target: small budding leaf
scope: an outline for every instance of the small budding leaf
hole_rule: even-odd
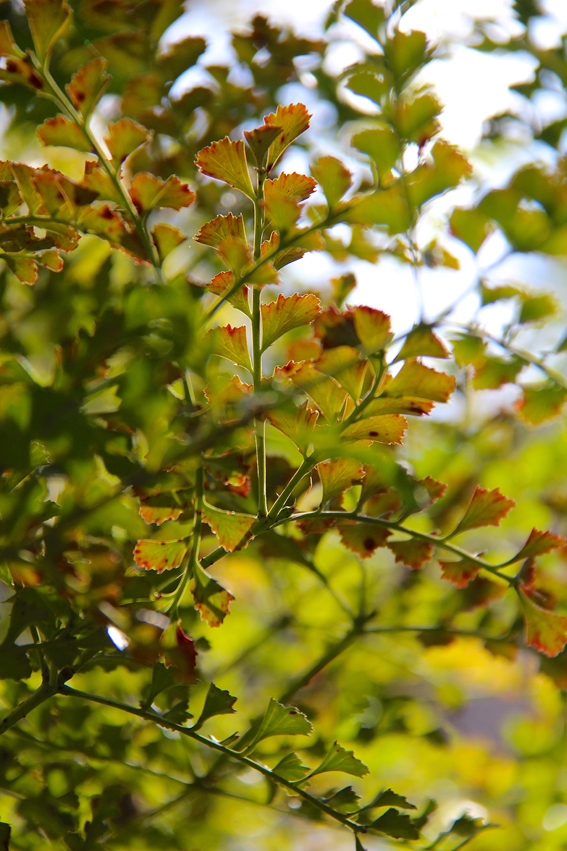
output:
[[[445,359],[450,357],[449,352],[444,344],[428,325],[421,324],[415,326],[407,336],[402,348],[394,361],[404,360],[422,356],[426,356]]]
[[[58,115],[54,117],[46,119],[44,123],[37,128],[36,133],[38,139],[41,144],[45,146],[55,146],[68,147],[81,152],[94,153],[93,147],[88,139],[75,122],[63,115]]]
[[[404,417],[398,414],[387,414],[379,416],[370,417],[351,424],[342,431],[342,437],[347,440],[351,439],[358,440],[370,440],[389,445],[396,444],[401,446],[404,434],[408,426],[407,421]]]
[[[174,174],[165,181],[149,172],[142,172],[135,175],[131,182],[130,193],[133,202],[138,212],[143,213],[159,208],[171,208],[177,210],[191,205],[195,199],[195,195],[186,183],[182,183]]]
[[[362,465],[354,459],[346,458],[339,458],[322,462],[316,465],[323,489],[323,493],[322,504],[324,505],[334,497],[356,484],[360,484],[363,477],[363,472]]]
[[[334,209],[352,185],[352,174],[346,168],[341,161],[331,156],[323,156],[311,167],[311,171],[316,180],[320,185],[325,195],[330,210]]]
[[[70,83],[66,85],[67,92],[78,112],[85,118],[89,116],[104,93],[110,81],[110,77],[106,73],[107,61],[103,58],[97,58],[82,66],[78,70],[73,76]]]
[[[294,753],[290,753],[281,759],[273,769],[276,774],[291,782],[296,782],[301,780],[307,775],[309,768],[301,763],[300,758]]]
[[[387,544],[388,548],[392,551],[395,556],[395,561],[400,562],[412,569],[419,569],[432,558],[434,548],[432,544],[427,541],[423,541],[416,539],[412,539],[407,541],[391,542]]]
[[[303,104],[299,103],[286,106],[278,106],[277,111],[264,117],[264,125],[281,127],[281,132],[271,144],[268,150],[266,167],[268,174],[276,164],[289,145],[308,128],[311,116]]]
[[[226,690],[219,689],[214,683],[211,683],[209,688],[201,714],[192,729],[196,730],[200,728],[209,718],[220,715],[235,714],[234,705],[237,699]]]
[[[247,369],[252,373],[252,367],[247,340],[246,326],[233,327],[228,325],[214,328],[210,331],[205,339],[210,342],[212,352],[233,362]]]
[[[268,737],[283,735],[310,735],[313,730],[312,724],[305,715],[293,706],[284,706],[271,697],[270,702],[252,742],[246,750],[250,751],[260,742]]]
[[[356,554],[362,559],[371,557],[376,549],[385,546],[388,538],[393,533],[386,528],[377,524],[361,523],[356,523],[342,523],[337,527],[340,535],[341,540],[345,547]]]
[[[150,134],[148,130],[140,124],[129,118],[123,118],[115,122],[110,123],[108,127],[108,136],[104,138],[108,148],[114,165],[118,168],[127,158],[131,154],[139,147],[144,144],[150,138]]]
[[[134,559],[138,566],[150,570],[156,570],[160,573],[166,570],[174,569],[180,566],[187,551],[187,547],[185,543],[184,539],[169,541],[160,541],[148,539],[142,539],[138,541],[134,550]]]
[[[250,178],[246,157],[244,140],[231,141],[227,135],[223,140],[215,142],[201,150],[197,156],[196,163],[201,173],[224,182],[240,191],[250,199],[254,201],[254,190]]]
[[[515,501],[501,494],[499,488],[489,491],[477,485],[465,514],[457,526],[453,534],[459,534],[468,530],[485,526],[498,526],[502,520],[516,504]]]
[[[567,616],[542,608],[532,598],[519,589],[518,593],[523,610],[526,627],[526,641],[527,645],[535,648],[546,656],[555,657],[567,646]]]
[[[442,571],[442,577],[450,582],[460,589],[466,588],[471,580],[475,578],[481,568],[465,558],[455,561],[439,561]]]
[[[266,349],[285,333],[295,328],[310,324],[320,314],[320,301],[315,295],[311,294],[300,295],[296,293],[286,298],[281,293],[276,300],[261,305],[262,331],[262,350]]]
[[[541,555],[549,552],[555,549],[563,547],[567,544],[567,539],[562,536],[556,535],[548,531],[543,532],[533,528],[526,542],[519,552],[514,556],[517,561]]]
[[[197,564],[191,586],[195,607],[199,612],[202,619],[211,627],[216,627],[220,626],[229,612],[230,604],[234,599],[233,595],[229,592]]]
[[[72,19],[72,11],[69,5],[61,0],[25,0],[25,9],[32,36],[37,57],[42,65],[50,54],[56,42],[64,33]]]
[[[413,396],[443,403],[447,402],[456,385],[456,381],[454,377],[427,367],[416,360],[406,360],[400,371],[387,386],[385,393],[387,397]]]
[[[231,213],[225,216],[219,215],[214,219],[204,224],[194,238],[196,242],[216,249],[224,240],[234,238],[246,242],[246,235],[243,215],[241,213],[237,218]]]
[[[216,536],[220,546],[229,552],[240,549],[246,545],[250,537],[249,533],[255,522],[256,516],[224,511],[205,503],[203,507],[203,519],[210,527]]]
[[[331,747],[319,766],[311,772],[310,777],[331,771],[337,771],[360,777],[365,776],[369,770],[366,765],[356,758],[352,751],[348,751],[336,742]]]

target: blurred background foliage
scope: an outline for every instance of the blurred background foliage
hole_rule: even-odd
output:
[[[408,797],[422,812],[431,798],[438,803],[418,846],[453,850],[470,840],[471,851],[552,851],[567,848],[566,706],[567,652],[550,660],[523,646],[523,628],[515,604],[499,585],[481,577],[461,591],[443,581],[437,561],[410,572],[383,549],[361,562],[331,530],[290,553],[268,536],[216,563],[213,574],[236,597],[225,625],[212,631],[185,598],[179,614],[199,653],[199,683],[173,684],[155,702],[173,721],[199,717],[210,681],[238,697],[237,714],[210,719],[206,733],[222,740],[262,713],[270,697],[295,703],[312,721],[316,731],[300,752],[310,765],[337,739],[371,769],[351,782],[365,802],[388,787]],[[187,375],[204,380],[208,351],[197,331],[206,282],[222,268],[205,246],[185,241],[164,262],[165,287],[153,285],[150,272],[94,235],[86,235],[58,273],[43,267],[33,288],[21,283],[5,265],[0,274],[0,432],[2,571],[0,698],[7,711],[28,697],[42,680],[37,653],[19,650],[41,633],[46,660],[59,668],[82,665],[72,685],[135,707],[149,695],[154,657],[156,592],[171,579],[137,568],[131,555],[137,539],[149,537],[137,500],[149,474],[166,469],[193,426]],[[505,161],[511,148],[523,150],[522,167],[495,187],[478,167],[467,185],[468,195],[445,195],[443,204],[464,209],[456,215],[435,210],[416,237],[421,268],[458,279],[460,261],[472,269],[473,309],[441,316],[446,341],[457,341],[449,370],[458,378],[454,402],[435,417],[417,421],[398,457],[417,477],[431,476],[449,485],[447,495],[413,523],[424,532],[451,528],[476,485],[500,489],[518,504],[499,528],[469,532],[468,546],[503,561],[519,549],[534,526],[567,534],[567,448],[562,406],[567,394],[565,328],[567,230],[565,117],[543,124],[536,105],[546,91],[565,101],[565,37],[546,50],[532,36],[543,10],[538,3],[515,0],[512,36],[478,20],[470,30],[470,45],[475,51],[530,55],[536,68],[531,82],[517,86],[519,109],[487,122],[479,160]],[[168,38],[168,30],[185,11],[177,0],[85,0],[73,2],[74,22],[55,47],[51,73],[62,89],[80,65],[102,54],[112,79],[92,121],[97,132],[119,117],[132,117],[154,134],[129,160],[129,171],[178,176],[195,188],[198,203],[186,210],[156,212],[154,221],[173,222],[188,238],[217,213],[253,211],[222,184],[198,176],[194,156],[212,141],[250,129],[300,87],[316,122],[286,162],[301,171],[314,151],[344,155],[362,190],[373,183],[367,156],[349,145],[353,134],[378,122],[363,76],[380,65],[364,34],[333,5],[321,37],[304,37],[259,15],[232,35],[233,57],[225,65],[205,63],[206,33]],[[257,774],[222,762],[190,740],[114,709],[59,696],[40,706],[0,741],[0,819],[12,825],[10,849],[235,849],[347,849],[355,842],[294,795],[286,795]],[[401,238],[353,225],[326,232],[326,254],[336,267],[335,280],[316,282],[324,303],[358,300],[352,272],[360,261],[377,269],[373,306],[380,307],[380,291],[397,284],[380,270],[383,257],[409,267],[417,260]],[[3,85],[3,158],[49,166],[79,180],[89,155],[36,143],[35,128],[57,110],[23,85]],[[286,482],[298,454],[272,429],[268,478],[272,491]],[[546,588],[564,612],[567,605],[567,551],[545,556]],[[228,436],[225,449],[240,456],[233,469],[219,461],[218,483],[237,480],[252,451],[244,436]],[[379,613],[375,631],[344,642],[360,600]],[[0,5],[20,48],[33,47],[19,2]],[[505,272],[511,258],[519,269],[535,258],[544,272],[529,293]],[[219,489],[219,506],[254,512],[255,495],[237,492]],[[339,72],[328,58],[348,42],[356,43],[360,65]],[[283,292],[314,288],[299,262],[283,275]],[[153,539],[168,540],[192,522],[183,515],[156,528]],[[303,334],[292,332],[273,357],[283,364],[302,346]],[[500,827],[476,833],[477,821],[442,837],[463,813]],[[342,786],[319,777],[312,780],[312,793],[328,798]],[[446,43],[423,54],[407,80],[448,48]],[[279,759],[280,738],[264,743],[261,760]],[[380,837],[364,837],[364,848],[386,848]],[[22,619],[14,617],[13,585],[18,586]],[[408,169],[421,140],[407,148]],[[412,10],[408,1],[399,4],[398,17]],[[190,456],[184,474],[194,476]]]

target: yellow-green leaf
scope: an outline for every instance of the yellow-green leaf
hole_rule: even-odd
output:
[[[321,187],[325,195],[330,210],[333,210],[342,199],[352,184],[352,175],[339,159],[331,156],[323,156],[316,161],[311,168],[311,172]]]
[[[334,497],[340,494],[354,485],[360,484],[363,478],[363,469],[361,464],[356,460],[349,458],[338,458],[322,462],[316,465],[323,490],[322,504],[324,505]]]
[[[360,777],[365,776],[369,770],[366,765],[356,758],[352,751],[348,751],[336,742],[331,747],[318,767],[312,771],[309,777],[331,771],[337,771]]]
[[[129,118],[123,118],[115,122],[110,123],[108,127],[108,135],[104,138],[108,148],[114,165],[118,167],[123,163],[125,159],[150,138],[150,132],[143,126],[137,122]]]
[[[134,550],[134,559],[137,565],[146,569],[156,570],[160,573],[165,570],[173,569],[180,566],[187,551],[187,547],[184,539],[169,541],[163,541],[147,539],[142,539],[138,541]]]
[[[227,324],[227,326],[217,327],[210,331],[206,339],[210,340],[211,344],[211,351],[215,354],[219,355],[247,369],[252,373],[252,367],[247,340],[246,326],[233,327]]]
[[[439,402],[447,402],[456,385],[455,377],[443,373],[439,373],[416,360],[406,360],[400,371],[386,387],[385,396],[392,397],[413,396]]]
[[[199,169],[203,174],[224,182],[240,191],[250,199],[254,200],[254,192],[250,178],[246,157],[244,140],[231,141],[227,135],[223,140],[215,142],[201,150],[197,156],[196,163]]]
[[[130,193],[133,202],[139,213],[144,213],[156,208],[170,208],[178,210],[191,205],[195,199],[195,195],[186,183],[182,183],[174,174],[165,181],[150,173],[142,172],[135,175],[131,182]]]
[[[63,34],[71,21],[72,15],[71,7],[63,0],[24,0],[25,9],[33,40],[36,54],[42,65],[51,52],[55,43]]]
[[[283,706],[272,697],[257,731],[247,750],[251,750],[260,742],[267,738],[283,735],[310,735],[313,730],[312,724],[303,713],[293,706]]]
[[[386,528],[377,524],[363,523],[357,523],[353,521],[339,524],[337,527],[343,544],[351,551],[357,554],[360,558],[364,559],[372,556],[376,549],[385,546],[388,538],[393,533]]]
[[[296,293],[288,297],[279,294],[277,300],[261,305],[262,331],[262,350],[266,349],[285,333],[297,327],[310,324],[320,313],[320,301],[316,296],[310,293],[302,295]]]
[[[104,93],[110,81],[110,77],[106,73],[107,61],[103,58],[97,58],[80,67],[73,76],[70,83],[66,85],[67,92],[77,110],[85,119],[89,116]]]
[[[256,520],[255,515],[250,515],[224,511],[205,503],[203,507],[203,519],[210,527],[216,536],[219,544],[228,552],[243,548],[249,540],[249,533]]]
[[[94,153],[94,150],[90,142],[75,122],[63,115],[58,115],[54,117],[46,119],[44,123],[37,128],[36,133],[38,139],[42,145],[49,146],[59,146],[72,148],[78,151]]]
[[[161,262],[180,245],[184,242],[186,238],[182,232],[177,228],[167,223],[157,223],[152,231],[152,235],[157,248]]]
[[[399,353],[396,357],[395,361],[424,356],[439,358],[449,358],[449,353],[445,345],[433,331],[431,327],[423,324],[419,324],[414,327],[407,336]]]
[[[379,416],[369,417],[353,423],[345,428],[342,432],[342,437],[347,440],[370,440],[390,445],[395,444],[401,445],[408,424],[406,419],[402,415],[396,414],[388,414]]]

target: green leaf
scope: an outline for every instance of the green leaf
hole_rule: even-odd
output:
[[[353,751],[348,751],[336,742],[331,747],[322,761],[319,766],[310,773],[309,778],[330,771],[336,771],[345,773],[359,777],[365,776],[369,770],[360,760],[355,757]]]
[[[303,455],[307,454],[309,447],[313,441],[314,434],[319,412],[310,408],[307,402],[298,407],[290,409],[284,408],[270,412],[267,416],[268,421],[291,440]]]
[[[384,7],[376,5],[369,0],[351,0],[344,9],[343,14],[361,26],[372,37],[377,40],[386,21]]]
[[[413,396],[443,403],[447,402],[456,385],[455,377],[443,373],[439,373],[416,360],[406,360],[400,371],[385,388],[384,396],[391,397]]]
[[[254,191],[250,178],[246,157],[244,140],[231,141],[227,135],[222,141],[215,142],[201,150],[197,156],[196,163],[201,173],[224,182],[240,191],[250,199],[254,201]]]
[[[247,340],[246,326],[240,326],[234,328],[230,325],[213,328],[206,337],[209,342],[213,353],[225,358],[247,369],[252,373],[252,367]]]
[[[372,829],[397,839],[419,839],[420,831],[413,823],[412,819],[406,813],[401,813],[394,808],[390,808],[370,825]]]
[[[294,753],[290,753],[281,759],[273,769],[274,772],[290,782],[296,782],[301,780],[307,775],[309,768],[301,763],[300,758]]]
[[[32,675],[32,669],[25,650],[21,647],[16,646],[12,646],[6,649],[0,649],[0,680],[7,679],[18,681],[24,679],[26,679]]]
[[[373,193],[361,196],[354,200],[342,217],[344,221],[366,226],[371,225],[382,225],[386,227],[390,235],[406,232],[411,224],[411,219],[406,198],[400,186],[397,184],[385,190],[380,189]]]
[[[502,520],[516,504],[515,501],[501,494],[498,488],[489,490],[476,486],[467,510],[453,533],[458,534],[471,529],[486,526],[498,526]]]
[[[152,672],[152,679],[147,693],[143,701],[140,701],[140,704],[143,709],[148,709],[152,704],[157,696],[168,689],[173,687],[175,683],[173,672],[161,662],[156,662],[153,667]]]
[[[138,541],[134,550],[134,559],[137,565],[148,570],[156,570],[160,573],[166,570],[170,570],[179,567],[182,563],[187,550],[187,546],[184,539],[168,541],[146,539],[142,539]]]
[[[44,123],[37,128],[36,133],[38,139],[42,145],[49,146],[57,146],[68,147],[83,152],[95,152],[90,142],[75,122],[63,115],[58,115],[54,117],[46,119]]]
[[[73,76],[70,83],[66,85],[66,90],[77,111],[85,118],[89,116],[96,106],[109,84],[111,79],[106,73],[107,63],[104,58],[97,58],[80,67]]]
[[[374,308],[362,305],[352,309],[352,316],[357,337],[366,353],[371,354],[384,350],[393,337],[391,330],[391,321],[389,316],[383,312]]]
[[[458,185],[462,179],[469,176],[472,172],[472,167],[466,158],[459,152],[457,148],[439,140],[434,146],[431,152],[433,163],[425,163],[420,165],[407,177],[408,194],[414,207],[419,208],[429,200]]]
[[[515,383],[517,377],[525,365],[525,361],[518,357],[514,357],[508,360],[497,357],[486,357],[483,361],[479,362],[475,365],[475,371],[472,384],[475,389],[497,389],[507,383]]]
[[[0,23],[0,56],[8,56],[18,59],[22,59],[25,55],[23,51],[17,46],[13,38],[11,27],[8,20],[2,20]]]
[[[72,11],[69,5],[61,0],[25,0],[25,9],[33,40],[36,54],[42,66],[46,59],[51,53],[56,42],[64,33],[72,19]]]
[[[271,698],[258,729],[252,741],[246,750],[250,751],[266,738],[282,735],[310,735],[313,730],[312,724],[303,713],[293,706],[285,706]]]
[[[411,539],[406,541],[388,542],[387,546],[392,551],[395,556],[395,561],[400,562],[412,569],[419,569],[426,563],[431,560],[433,554],[434,548],[430,542],[417,539]]]
[[[302,295],[296,293],[288,297],[279,294],[277,300],[261,305],[262,333],[262,350],[264,351],[285,333],[295,328],[311,324],[320,313],[320,301],[316,296],[310,293]]]
[[[195,195],[186,183],[182,183],[174,174],[165,181],[150,173],[142,172],[135,175],[130,185],[130,195],[135,206],[141,214],[157,208],[171,208],[177,210],[191,205],[195,199]]]
[[[397,79],[406,80],[422,66],[426,60],[427,38],[424,32],[416,31],[404,32],[396,28],[392,37],[385,42],[384,50],[394,74]]]
[[[243,548],[249,540],[249,534],[256,520],[255,515],[251,515],[225,511],[216,508],[205,502],[203,508],[203,519],[210,527],[216,536],[220,546],[229,552]]]
[[[540,295],[526,296],[522,299],[522,304],[518,321],[521,324],[536,322],[546,319],[556,314],[558,310],[558,305],[555,299],[551,295],[545,294]]]
[[[199,612],[202,619],[211,627],[216,627],[220,626],[229,612],[230,604],[234,599],[233,595],[229,592],[197,564],[195,568],[194,577],[191,584],[191,590],[193,595],[195,607]]]
[[[414,327],[407,336],[401,349],[393,362],[422,356],[426,356],[445,359],[450,357],[449,353],[445,345],[433,331],[431,327],[423,324],[419,324]]]
[[[368,807],[375,808],[387,806],[390,807],[396,807],[404,809],[417,810],[416,806],[408,802],[406,797],[394,792],[392,789],[388,789],[378,794],[378,795]]]
[[[332,211],[342,199],[352,184],[352,175],[339,159],[331,156],[325,156],[318,159],[311,167],[311,172],[321,187],[326,197],[329,209]]]
[[[357,804],[361,797],[355,791],[352,786],[347,786],[340,790],[323,799],[326,804],[336,811],[349,814],[355,812],[358,808]]]
[[[388,177],[400,156],[400,142],[394,130],[387,126],[379,126],[359,132],[351,140],[352,145],[360,151],[369,155],[376,165],[380,180]]]
[[[161,262],[187,239],[185,235],[177,228],[172,225],[165,223],[157,223],[152,231],[152,236],[156,245]]]
[[[116,168],[120,167],[127,157],[142,145],[146,143],[150,137],[150,133],[144,126],[129,118],[123,118],[115,122],[111,122],[108,126],[108,134],[105,138],[113,163]]]
[[[324,505],[333,498],[354,485],[361,483],[363,476],[363,472],[361,464],[356,460],[348,458],[339,458],[322,462],[316,465],[323,489],[322,505]]]
[[[197,730],[210,718],[220,715],[235,714],[234,705],[237,699],[226,690],[219,689],[214,683],[211,683],[209,688],[201,714],[192,729]]]
[[[530,425],[536,426],[559,415],[562,411],[567,398],[567,389],[549,380],[545,385],[523,386],[523,397],[517,404],[517,409],[521,418]]]
[[[457,209],[451,214],[450,223],[452,234],[463,241],[475,254],[479,250],[484,241],[494,228],[490,218],[478,210]]]

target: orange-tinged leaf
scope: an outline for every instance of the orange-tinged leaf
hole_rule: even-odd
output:
[[[360,341],[355,329],[354,320],[354,311],[351,309],[339,312],[333,305],[321,312],[314,325],[314,331],[316,336],[321,342],[324,349],[330,349],[339,346],[357,347]]]
[[[414,327],[407,336],[399,353],[396,357],[395,361],[422,356],[426,356],[438,358],[449,358],[449,353],[445,345],[433,331],[430,326],[423,324],[419,324]]]
[[[54,272],[59,272],[63,270],[64,266],[64,261],[56,249],[51,249],[44,251],[37,255],[37,260],[40,265],[44,266]]]
[[[352,309],[352,313],[356,334],[365,351],[369,354],[383,350],[392,339],[390,316],[381,311],[367,306],[358,306]]]
[[[38,139],[42,145],[49,146],[57,146],[68,147],[83,152],[94,153],[94,150],[90,142],[75,122],[63,115],[58,115],[54,117],[46,119],[44,123],[37,128],[36,133]]]
[[[246,157],[244,140],[231,141],[227,135],[223,140],[215,142],[201,150],[197,156],[196,163],[199,169],[203,174],[224,182],[240,191],[249,198],[254,200],[254,191],[250,178]]]
[[[217,327],[213,329],[208,333],[206,338],[211,340],[212,352],[229,360],[247,369],[252,373],[252,367],[247,340],[246,326],[233,327],[227,324],[227,326]]]
[[[369,362],[362,359],[359,353],[356,349],[346,346],[339,346],[324,350],[314,364],[317,371],[334,378],[349,394],[356,403],[361,398],[364,381]]]
[[[164,630],[160,639],[160,645],[166,667],[174,666],[176,670],[175,679],[183,683],[192,684],[198,681],[196,669],[197,663],[197,653],[194,642],[184,631],[180,621],[176,624],[172,624]]]
[[[105,141],[110,153],[114,165],[118,167],[123,163],[125,159],[150,138],[150,133],[144,126],[129,118],[123,118],[115,122],[111,122],[108,127],[108,136],[105,137]]]
[[[219,544],[228,552],[243,548],[247,543],[250,537],[249,533],[256,520],[255,515],[250,515],[224,511],[205,503],[203,507],[203,519],[210,527],[216,536]]]
[[[282,128],[280,133],[269,147],[267,158],[267,173],[271,171],[289,145],[308,128],[311,116],[303,104],[299,103],[286,106],[278,106],[277,111],[264,117],[264,125]]]
[[[562,536],[554,534],[548,531],[539,531],[533,528],[525,544],[517,554],[514,560],[520,560],[530,558],[544,554],[558,548],[564,547],[567,543],[567,539]]]
[[[110,201],[120,206],[124,204],[123,198],[111,177],[105,169],[96,161],[86,161],[82,185],[83,187],[93,192],[97,193],[100,199]]]
[[[262,349],[265,350],[287,331],[301,326],[310,324],[320,313],[320,301],[316,296],[310,293],[303,295],[295,294],[286,298],[280,294],[276,300],[261,305],[262,331]]]
[[[538,425],[559,415],[562,410],[567,399],[567,389],[560,386],[550,381],[546,385],[523,387],[523,397],[517,404],[518,413],[523,420],[531,425]]]
[[[291,374],[291,381],[297,387],[307,393],[329,423],[336,422],[347,397],[347,393],[334,378],[323,378],[312,363],[304,363]]]
[[[340,160],[332,156],[322,156],[311,168],[311,172],[321,187],[325,195],[330,210],[334,209],[352,185],[352,175]]]
[[[0,79],[8,83],[12,83],[21,84],[29,87],[37,93],[43,91],[45,84],[29,59],[25,58],[8,57],[4,65],[0,70]]]
[[[225,296],[235,282],[235,277],[233,271],[222,271],[215,276],[207,286],[210,291],[219,296]],[[250,289],[246,286],[242,286],[226,300],[235,307],[245,313],[246,315],[251,316],[248,295]]]
[[[316,465],[319,476],[323,489],[323,493],[322,504],[324,505],[330,500],[354,485],[360,484],[363,478],[363,470],[362,466],[358,461],[348,458],[338,458],[322,462]]]
[[[532,598],[519,590],[518,593],[523,610],[526,627],[526,643],[549,657],[557,656],[567,645],[567,616],[543,608],[536,604]]]
[[[174,174],[165,181],[151,173],[142,172],[135,175],[131,182],[130,193],[133,202],[140,214],[156,208],[172,208],[178,210],[191,205],[195,199],[195,195],[186,183],[182,183]]]
[[[152,231],[152,236],[156,245],[161,262],[180,245],[184,242],[186,238],[182,232],[177,228],[167,223],[157,223]]]
[[[104,93],[110,81],[110,77],[106,73],[107,61],[103,58],[97,58],[80,67],[73,76],[70,83],[66,85],[67,92],[75,107],[85,119],[93,110]]]
[[[34,44],[36,54],[42,66],[46,58],[50,54],[55,43],[64,33],[72,18],[72,11],[69,5],[61,0],[25,0],[24,5]]]
[[[312,178],[296,173],[282,174],[274,180],[266,180],[264,184],[264,199],[265,209],[268,217],[275,225],[280,232],[286,232],[294,226],[301,212],[300,204],[310,196],[316,187],[316,183]]]
[[[307,401],[303,405],[290,411],[284,408],[270,412],[266,417],[272,425],[293,441],[302,454],[306,454],[313,439],[313,434],[319,414],[319,412],[309,407]]]
[[[358,555],[362,559],[370,557],[374,553],[377,548],[386,546],[387,539],[393,533],[386,528],[377,524],[346,522],[337,526],[342,542],[346,548]]]
[[[194,238],[196,242],[216,249],[225,239],[235,238],[246,243],[246,235],[244,221],[242,214],[236,217],[231,213],[225,216],[219,215],[214,219],[204,224]]]
[[[36,283],[38,276],[38,266],[35,260],[29,257],[14,255],[10,255],[6,253],[1,255],[2,261],[3,259],[10,270],[20,282],[28,285],[32,285]]]
[[[432,558],[434,548],[432,544],[426,541],[415,539],[405,541],[391,542],[387,543],[388,548],[392,551],[395,556],[395,561],[399,562],[412,569],[419,569]]]
[[[442,571],[442,577],[447,580],[460,589],[466,588],[471,580],[475,578],[480,569],[479,567],[467,559],[463,558],[456,561],[439,561]]]
[[[199,612],[202,619],[211,627],[217,627],[221,625],[224,619],[229,612],[230,604],[234,599],[233,595],[209,575],[200,565],[196,565],[191,587],[194,600],[195,607]]]
[[[379,415],[393,413],[418,416],[428,415],[434,407],[434,402],[428,400],[415,397],[404,396],[397,398],[389,398],[385,396],[381,396],[371,401],[365,410],[368,415]]]
[[[401,445],[407,426],[407,420],[403,416],[396,414],[385,415],[367,418],[353,423],[345,428],[342,432],[342,438],[349,440],[370,440],[390,445],[393,444]]]
[[[455,388],[456,382],[454,377],[444,373],[440,373],[415,360],[406,360],[400,371],[387,386],[384,396],[393,397],[413,396],[439,402],[447,402]]]
[[[162,541],[147,539],[142,539],[138,541],[134,550],[134,559],[137,565],[146,569],[156,570],[160,573],[165,570],[169,570],[179,567],[182,563],[187,550],[184,539],[169,541]]]
[[[453,534],[460,533],[475,528],[486,526],[498,526],[502,520],[516,504],[515,501],[501,494],[498,488],[489,491],[477,485],[468,507],[463,517],[457,526]]]

